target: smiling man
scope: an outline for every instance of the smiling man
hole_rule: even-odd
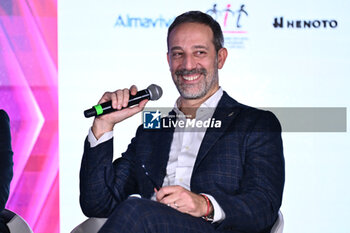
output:
[[[223,67],[227,56],[227,51],[223,46],[223,35],[219,24],[208,15],[197,11],[191,11],[178,16],[168,30],[168,51],[167,56],[172,78],[180,94],[170,115],[176,119],[189,119],[204,120],[215,118],[221,122],[220,129],[192,130],[188,131],[177,128],[148,131],[140,126],[126,151],[120,158],[113,162],[113,142],[112,138],[114,125],[143,110],[147,101],[142,101],[138,106],[121,109],[127,106],[129,94],[135,95],[137,91],[136,87],[104,93],[99,103],[112,100],[113,108],[121,110],[105,115],[96,117],[85,144],[80,177],[81,182],[80,186],[81,192],[80,201],[83,212],[88,216],[109,218],[99,232],[199,232],[233,232],[265,233],[269,232],[276,219],[282,200],[284,181],[284,163],[280,124],[272,113],[245,106],[232,99],[219,85],[218,70]],[[142,198],[129,197],[132,194],[140,194]]]
[[[213,33],[207,25],[195,23],[187,23],[178,26],[172,30],[169,36],[169,51],[167,57],[174,82],[182,98],[187,99],[197,99],[197,102],[201,102],[214,94],[219,89],[218,78],[218,69],[221,69],[225,61],[227,54],[226,48],[220,48],[217,52],[213,42]]]

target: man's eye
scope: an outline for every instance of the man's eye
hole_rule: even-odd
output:
[[[196,55],[201,56],[201,55],[205,55],[207,53],[204,51],[196,51]]]
[[[180,52],[176,52],[171,55],[174,57],[178,57],[182,56],[182,53]]]

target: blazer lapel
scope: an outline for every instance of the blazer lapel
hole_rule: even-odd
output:
[[[212,128],[208,128],[203,139],[194,165],[193,174],[197,168],[205,157],[211,148],[227,130],[231,123],[241,110],[240,105],[237,101],[228,96],[225,91],[213,115],[213,119],[221,121],[221,128],[219,129]]]
[[[166,168],[169,158],[170,149],[173,138],[174,128],[172,127],[167,129],[162,129],[160,133],[157,135],[159,144],[158,145],[154,145],[155,150],[155,154],[152,157],[152,170],[155,174],[154,173],[153,177],[158,186],[162,186],[164,178],[166,174]],[[168,114],[170,115],[174,115],[176,113],[172,111]],[[170,117],[170,120],[172,121],[176,118],[174,117]]]

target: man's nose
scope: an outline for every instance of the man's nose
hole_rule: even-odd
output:
[[[183,64],[183,68],[187,69],[185,70],[190,70],[195,69],[197,64],[196,61],[193,56],[189,55],[185,55],[187,56],[184,56],[183,62],[182,66]]]

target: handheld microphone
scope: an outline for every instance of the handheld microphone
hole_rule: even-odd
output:
[[[137,104],[143,100],[145,99],[154,100],[158,100],[162,95],[162,89],[159,85],[151,84],[147,89],[138,91],[135,95],[130,95],[130,96],[127,107],[130,107]],[[91,108],[84,111],[84,116],[87,118],[95,116],[99,116],[110,113],[111,112],[118,111],[112,107],[112,100],[107,102],[96,105]]]

